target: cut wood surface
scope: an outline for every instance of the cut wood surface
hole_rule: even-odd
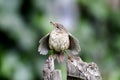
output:
[[[71,57],[73,58],[68,58],[66,62],[67,70],[67,79],[65,80],[102,80],[102,78],[100,74],[99,69],[96,63],[93,62],[89,63],[82,61],[80,57]],[[54,60],[51,55],[46,61],[44,65],[43,74],[43,79],[46,80],[62,80],[62,77],[61,70],[55,70],[54,67]]]

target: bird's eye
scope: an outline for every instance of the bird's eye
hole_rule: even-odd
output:
[[[58,26],[55,27],[60,28]]]

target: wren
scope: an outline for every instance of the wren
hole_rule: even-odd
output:
[[[79,41],[71,34],[70,34],[62,24],[50,22],[53,26],[54,28],[53,30],[42,38],[40,39],[39,43],[38,52],[40,52],[40,54],[44,55],[48,54],[49,49],[50,50],[53,50],[54,53],[52,54],[57,56],[58,63],[59,62],[63,62],[64,58],[64,55],[66,50],[70,50],[70,51],[73,55],[77,55],[80,51],[81,50],[79,45]]]

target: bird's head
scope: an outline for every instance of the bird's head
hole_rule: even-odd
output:
[[[55,30],[59,32],[67,32],[67,31],[63,25],[58,23],[54,23],[51,21],[50,23],[53,25],[54,29]]]

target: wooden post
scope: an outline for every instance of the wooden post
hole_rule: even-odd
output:
[[[66,64],[67,62],[67,80],[102,80],[102,78],[99,71],[97,64],[93,63],[95,62],[87,63],[82,61],[80,57],[70,57],[72,58],[68,58]],[[44,80],[62,80],[61,71],[62,70],[54,70],[54,60],[52,56],[50,56],[46,61],[44,65],[43,74],[43,76]]]
[[[87,63],[82,61],[80,57],[75,57],[73,58],[69,58],[67,61],[67,80],[102,80],[102,78],[99,71],[97,64],[93,63],[95,62]]]
[[[54,70],[54,60],[52,56],[50,56],[46,61],[44,65],[43,72],[43,79],[46,80],[62,80],[61,71],[59,70]]]

